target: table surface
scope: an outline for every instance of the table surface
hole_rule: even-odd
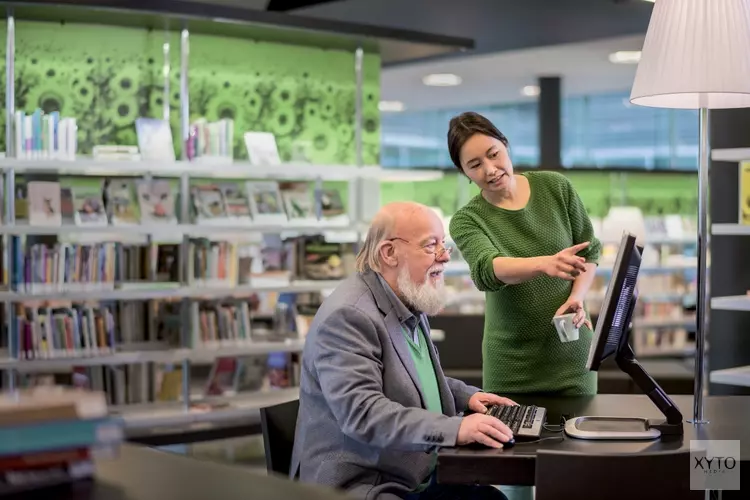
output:
[[[447,483],[461,483],[472,481],[488,484],[533,484],[536,452],[546,450],[599,454],[645,453],[672,451],[690,451],[690,440],[740,440],[742,462],[750,462],[750,396],[715,396],[704,399],[704,417],[710,423],[696,426],[686,421],[693,417],[693,396],[670,396],[682,413],[684,420],[684,436],[664,437],[657,440],[643,441],[590,441],[570,438],[562,433],[543,431],[542,441],[529,443],[518,442],[513,448],[499,450],[469,447],[449,448],[441,450],[438,457],[438,480]],[[659,419],[664,417],[645,395],[631,395],[608,394],[585,397],[551,398],[507,395],[519,403],[545,407],[548,412],[547,422],[549,426],[557,425],[564,414],[568,418],[580,416],[610,416],[641,417]]]
[[[340,494],[326,489],[290,481],[285,478],[272,477],[239,466],[200,460],[137,445],[126,444],[121,447],[119,457],[100,461],[97,465],[96,479],[69,484],[18,494],[7,498],[31,500],[203,500],[215,498],[225,500],[246,500],[256,498],[266,500],[286,500],[291,499],[332,500],[345,499]]]

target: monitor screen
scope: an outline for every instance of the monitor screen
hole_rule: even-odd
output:
[[[628,341],[628,331],[633,309],[637,295],[636,286],[641,260],[642,249],[636,245],[636,237],[626,231],[623,235],[610,280],[597,322],[587,362],[587,370],[597,370],[606,359],[617,352],[621,345],[625,345]]]

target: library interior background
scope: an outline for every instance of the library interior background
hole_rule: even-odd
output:
[[[615,52],[634,54],[642,45],[647,23],[634,32],[605,39],[481,54],[459,51],[433,59],[392,63],[373,45],[358,51],[348,34],[302,32],[282,26],[181,29],[177,21],[165,30],[74,16],[63,22],[32,8],[0,29],[4,59],[0,76],[6,90],[0,134],[2,177],[3,318],[0,351],[3,389],[66,385],[104,391],[109,413],[124,418],[126,438],[201,458],[265,468],[262,437],[257,433],[196,443],[180,439],[178,429],[229,418],[257,420],[258,408],[297,392],[300,354],[310,321],[327,293],[354,270],[354,258],[371,216],[383,203],[408,199],[432,206],[448,226],[452,214],[479,192],[452,167],[446,145],[447,122],[462,111],[477,111],[491,119],[510,140],[512,161],[519,171],[551,167],[569,178],[581,197],[605,250],[587,301],[589,312],[600,308],[622,230],[634,231],[645,244],[632,342],[636,355],[669,394],[692,394],[695,348],[698,182],[698,112],[648,108],[629,104],[636,59],[616,59]],[[450,298],[444,311],[430,320],[446,374],[481,386],[481,350],[484,296],[472,283],[467,265],[456,250],[445,271]],[[717,246],[749,228],[750,166],[739,159],[722,168],[712,200]],[[708,342],[711,394],[746,394],[750,383],[747,341],[732,336]],[[737,311],[750,286],[738,249],[732,258],[711,261],[712,273],[733,274],[731,290],[712,287],[717,305],[711,321],[748,322]],[[541,111],[541,93],[549,91],[537,76],[557,71],[562,86],[556,86],[557,128],[539,125],[551,115]],[[600,393],[632,393],[638,389],[613,366],[599,371]],[[559,132],[559,165],[542,165],[543,131]],[[591,65],[585,79],[600,83],[583,86],[574,72]],[[429,74],[445,78],[437,87],[427,84]],[[731,312],[721,309],[721,299],[734,300]],[[573,70],[559,64],[574,57]],[[13,78],[10,109],[7,79]],[[157,440],[160,427],[169,437]]]

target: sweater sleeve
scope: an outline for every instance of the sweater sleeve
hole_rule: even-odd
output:
[[[498,291],[507,285],[496,278],[494,270],[493,260],[501,254],[481,227],[467,214],[459,210],[451,219],[449,227],[452,239],[469,266],[471,279],[479,291]]]
[[[594,233],[593,226],[583,203],[569,179],[565,178],[567,192],[568,206],[568,214],[571,226],[574,245],[588,241],[591,244],[586,248],[578,254],[585,258],[587,263],[598,264],[601,255],[602,245]]]

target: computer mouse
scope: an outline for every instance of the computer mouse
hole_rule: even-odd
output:
[[[503,449],[507,449],[512,448],[515,444],[515,440],[516,439],[512,438],[510,440],[504,443],[503,444]]]

